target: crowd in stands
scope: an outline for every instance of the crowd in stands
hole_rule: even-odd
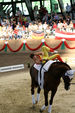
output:
[[[13,17],[15,16],[13,16],[9,18],[8,19],[8,15],[6,18],[2,18],[0,15],[0,38],[5,39],[3,40],[10,39],[8,40],[13,39],[27,38],[31,38],[32,32],[33,31],[41,31],[39,32],[43,31],[45,33],[45,37],[49,37],[50,35],[54,35],[54,32],[57,27],[60,30],[68,32],[74,32],[75,34],[75,30],[73,24],[73,23],[70,16],[69,15],[64,17],[62,16],[60,16],[56,13],[52,13],[51,15],[47,13],[43,16],[42,20],[39,19],[35,21],[35,20],[31,22],[28,22],[27,18],[23,15]]]

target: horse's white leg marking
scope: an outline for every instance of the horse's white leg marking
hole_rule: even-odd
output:
[[[44,79],[44,73],[45,71],[42,67],[41,74],[41,79],[40,83],[41,81],[41,87],[40,85],[41,89],[43,89]]]
[[[49,105],[48,112],[48,113],[52,113],[51,112],[52,105]]]
[[[38,71],[38,83],[40,86],[40,71]]]
[[[35,98],[33,94],[32,97],[32,103],[35,104]]]
[[[40,96],[39,92],[38,94],[37,92],[37,102],[39,102]]]
[[[46,107],[44,104],[41,108],[41,111],[43,111],[47,108]]]

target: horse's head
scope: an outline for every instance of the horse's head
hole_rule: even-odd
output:
[[[75,71],[73,70],[67,70],[64,75],[63,78],[66,91],[67,90],[70,88],[70,83],[73,78],[74,74]]]

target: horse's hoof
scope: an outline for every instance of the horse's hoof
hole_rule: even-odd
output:
[[[44,111],[40,109],[40,113],[42,113]]]
[[[35,104],[39,103],[38,102],[37,100]]]
[[[35,109],[35,105],[34,106],[33,104],[32,109]]]

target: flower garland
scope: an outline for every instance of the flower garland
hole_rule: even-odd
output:
[[[37,47],[33,49],[34,48],[30,48],[26,42],[26,47],[32,51],[38,50],[40,47],[41,49],[42,43]]]
[[[17,52],[22,48],[23,44],[23,42],[17,50],[13,50],[9,45],[8,43],[7,46],[11,52]]]
[[[17,52],[22,49],[23,46],[23,51],[25,51],[25,47],[27,47],[29,50],[34,51],[35,51],[41,48],[41,46],[45,45],[45,46],[49,47],[52,51],[58,49],[60,47],[62,48],[60,49],[65,49],[65,45],[68,49],[75,49],[75,47],[70,47],[65,40],[64,38],[56,47],[52,48],[46,43],[44,39],[43,38],[41,43],[38,47],[34,48],[29,47],[29,46],[25,40],[23,42],[19,47],[18,49],[14,50],[10,47],[7,41],[5,43],[1,49],[0,50],[0,51],[5,50],[6,53],[7,49],[7,48],[12,52]]]
[[[65,40],[64,42],[65,46],[70,49],[75,49],[75,47],[70,47],[66,42]]]
[[[46,42],[44,42],[46,46],[50,48],[51,49],[55,50],[59,48],[62,44],[64,42],[60,42],[59,45],[54,48],[49,47]]]
[[[4,43],[4,45],[0,50],[0,51],[4,50],[6,45]]]

